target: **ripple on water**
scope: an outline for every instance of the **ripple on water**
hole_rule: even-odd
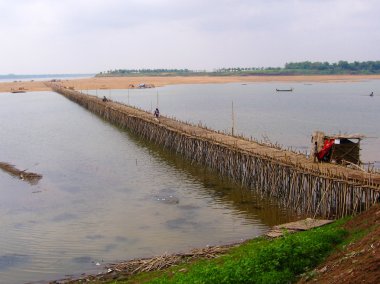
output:
[[[199,206],[189,204],[187,205],[179,205],[178,208],[184,210],[194,210],[202,208]]]
[[[190,221],[186,218],[176,218],[178,219],[174,219],[166,221],[166,225],[167,225],[169,229],[183,229],[189,227],[193,227],[195,230],[195,228],[198,224],[196,222],[192,222]]]
[[[177,194],[176,190],[169,188],[162,188],[158,193],[154,194],[153,195],[153,199],[162,203],[169,204],[178,204],[180,200],[179,199],[176,195]]]
[[[4,271],[11,268],[18,267],[24,265],[30,261],[31,259],[31,257],[26,255],[16,254],[6,254],[0,256],[0,271]]]
[[[76,257],[72,258],[72,261],[75,263],[81,264],[86,263],[90,263],[94,262],[93,258],[89,256],[79,256],[81,257]]]
[[[92,240],[96,240],[105,238],[105,236],[100,234],[95,234],[93,235],[88,235],[87,234],[86,239]]]
[[[57,215],[52,218],[52,221],[55,222],[60,222],[76,219],[78,218],[78,216],[74,214],[68,213],[63,213],[58,215]]]
[[[165,204],[178,204],[179,202],[179,198],[175,196],[171,195],[156,195],[158,196],[154,196],[154,200],[158,201]]]

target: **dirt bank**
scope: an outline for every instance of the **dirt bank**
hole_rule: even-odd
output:
[[[364,237],[350,243],[342,249],[335,252],[330,257],[311,273],[311,277],[305,277],[298,283],[343,283],[347,284],[362,283],[379,283],[380,277],[380,204],[379,204],[357,216],[347,223],[345,227],[352,235],[359,231],[363,230],[367,232]]]
[[[74,279],[68,278],[50,282],[50,284],[75,284],[87,282],[98,283],[110,283],[114,280],[119,281],[127,280],[133,275],[146,272],[160,271],[173,266],[203,259],[212,259],[224,254],[230,249],[239,245],[239,243],[220,246],[214,246],[198,249],[193,249],[192,251],[184,253],[169,254],[148,258],[137,259],[113,264],[109,264],[105,267],[107,272],[96,274],[98,275],[86,275],[84,274],[80,277]]]
[[[67,87],[73,87],[78,90],[95,89],[126,89],[133,85],[135,86],[144,83],[159,86],[178,84],[194,84],[217,83],[240,83],[263,82],[333,82],[356,81],[374,79],[380,79],[380,75],[321,75],[315,76],[309,75],[311,76],[222,76],[218,77],[214,76],[190,76],[186,77],[182,76],[172,77],[158,77],[154,76],[150,77],[98,77],[79,79],[62,80],[62,84]],[[50,89],[41,81],[29,81],[27,82],[8,82],[0,83],[0,92],[11,92],[12,89],[16,90],[20,88],[24,88],[28,91],[46,91]]]

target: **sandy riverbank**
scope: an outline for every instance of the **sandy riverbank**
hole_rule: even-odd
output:
[[[0,92],[10,92],[19,90],[23,90],[27,92],[30,91],[47,91],[52,90],[43,83],[45,82],[39,81],[18,81],[16,82],[1,82],[0,85]]]
[[[178,84],[194,84],[217,83],[241,83],[264,82],[331,82],[354,81],[376,79],[380,79],[380,75],[320,75],[316,76],[222,76],[218,77],[212,76],[195,76],[183,77],[181,76],[173,77],[105,77],[99,78],[95,77],[91,78],[63,80],[60,82],[67,87],[73,87],[78,90],[95,89],[125,89],[129,88],[131,84],[135,86],[142,83],[151,84],[159,86]],[[0,92],[9,92],[22,88],[28,91],[44,91],[51,90],[41,81],[27,81],[23,82],[8,82],[0,83]]]

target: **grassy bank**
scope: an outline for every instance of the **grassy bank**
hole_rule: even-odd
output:
[[[305,232],[290,235],[289,234],[282,238],[274,240],[270,240],[265,238],[258,238],[247,242],[238,247],[232,249],[225,255],[212,260],[199,260],[194,262],[171,267],[163,271],[158,271],[147,273],[141,273],[125,280],[114,280],[107,283],[283,283],[294,282],[297,276],[310,270],[321,262],[333,249],[337,245],[343,243],[349,233],[341,228],[347,219],[344,219],[330,225]]]
[[[110,283],[114,284],[139,283],[293,283],[298,282],[299,284],[308,283],[312,279],[313,283],[334,283],[338,284],[377,283],[380,278],[380,253],[380,203],[366,211],[356,216],[339,220],[329,225],[308,231],[294,234],[287,234],[281,238],[273,240],[262,237],[251,240],[239,245],[210,248],[213,255],[217,250],[219,257],[210,260],[206,259],[210,253],[210,249],[201,249],[207,254],[199,254],[195,257],[185,257],[176,262],[171,261],[168,268],[162,270],[151,266],[158,258],[153,258],[146,262],[152,272],[137,272],[146,270],[146,266],[139,270],[141,264],[145,260],[133,260],[132,263],[139,262],[137,266],[131,268],[111,269],[111,273],[84,276],[80,279],[55,282],[51,283]],[[166,256],[172,260],[176,255]],[[126,263],[122,263],[116,265],[120,267]]]

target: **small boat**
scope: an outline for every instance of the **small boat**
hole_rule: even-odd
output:
[[[276,91],[279,92],[292,92],[293,90],[293,88],[287,89],[277,89],[276,87]]]

